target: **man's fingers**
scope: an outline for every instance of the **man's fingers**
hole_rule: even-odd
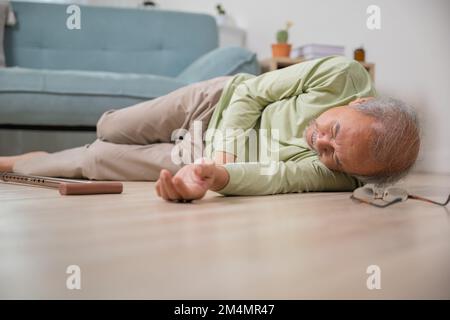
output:
[[[160,186],[160,181],[159,178],[155,185],[155,187],[156,193],[158,197],[161,197]]]
[[[169,199],[169,198],[166,191],[164,186],[162,182],[161,184],[160,189],[161,196],[163,199],[168,201]]]
[[[169,198],[165,189],[164,182],[163,184],[164,176],[163,171],[161,171],[159,180],[158,180],[160,184],[160,188],[159,189],[161,197],[165,200],[169,200]]]
[[[165,170],[164,169],[161,173],[162,177],[161,183],[167,196],[169,200],[178,200],[181,198],[180,195],[175,189],[172,182],[172,176],[169,171]]]
[[[178,177],[174,177],[173,182],[173,184],[175,188],[182,198],[182,199],[187,200],[191,200],[194,198],[191,191],[186,185],[182,179]]]

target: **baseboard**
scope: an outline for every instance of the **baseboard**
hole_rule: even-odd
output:
[[[20,125],[14,124],[0,124],[0,130],[2,129],[13,130],[24,130],[47,131],[66,131],[89,132],[95,132],[97,127],[93,126],[77,126],[55,125],[30,125],[18,124]]]
[[[32,151],[36,151],[40,150],[50,152],[54,152],[66,149],[80,146],[91,143],[96,140],[96,133],[91,131],[73,131],[51,130],[39,130],[9,129],[0,129],[0,155],[14,155]]]

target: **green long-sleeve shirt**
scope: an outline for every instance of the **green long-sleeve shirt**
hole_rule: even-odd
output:
[[[222,134],[224,143],[214,143],[207,138],[206,154],[211,157],[215,151],[224,151],[238,156],[238,162],[225,165],[230,177],[228,184],[218,192],[228,195],[259,195],[294,192],[317,191],[348,191],[362,185],[357,179],[344,173],[332,171],[319,161],[317,154],[310,148],[303,137],[303,133],[309,122],[330,108],[345,105],[358,98],[376,95],[370,76],[361,64],[344,57],[333,56],[309,61],[258,76],[239,74],[233,77],[227,84],[211,118],[208,129],[217,130]],[[261,144],[262,139],[256,139],[258,151],[266,149],[262,154],[267,154],[266,158],[247,156],[254,151],[249,145],[250,138],[245,139],[243,144],[236,143],[243,135],[249,137],[251,132],[266,132],[270,143],[279,142],[267,148]],[[242,157],[244,151],[246,156]]]

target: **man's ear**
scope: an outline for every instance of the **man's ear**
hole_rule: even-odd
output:
[[[363,98],[359,98],[349,103],[349,107],[350,106],[361,104],[370,100],[374,99],[374,97],[365,97]]]

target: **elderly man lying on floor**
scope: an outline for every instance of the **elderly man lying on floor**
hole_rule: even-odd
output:
[[[36,175],[103,180],[157,180],[156,193],[166,200],[190,200],[202,198],[208,189],[227,195],[262,195],[295,192],[322,191],[350,191],[366,182],[383,184],[392,182],[405,175],[417,158],[420,142],[417,120],[413,109],[394,99],[378,98],[369,75],[360,63],[341,57],[327,57],[302,63],[255,77],[247,74],[216,78],[179,89],[165,96],[124,109],[107,111],[97,123],[97,140],[92,144],[55,153],[36,152],[10,157],[0,157],[0,170]]]

